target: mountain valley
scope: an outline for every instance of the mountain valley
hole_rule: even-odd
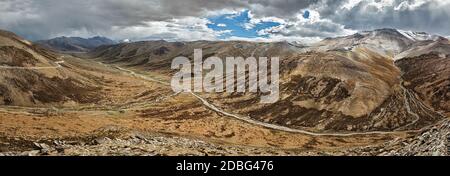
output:
[[[431,155],[447,155],[445,138],[448,134],[448,119],[450,115],[450,43],[448,39],[424,33],[405,32],[393,29],[378,29],[343,37],[329,38],[310,46],[294,44],[287,42],[201,41],[185,42],[149,41],[103,45],[87,50],[81,49],[76,52],[55,52],[62,49],[34,44],[6,31],[0,33],[0,154],[5,155]],[[172,58],[183,56],[193,60],[194,49],[203,49],[203,59],[213,56],[224,58],[228,56],[257,57],[280,57],[280,101],[270,104],[258,104],[261,94],[255,93],[173,93],[169,82],[176,70],[171,69]],[[439,147],[416,143],[415,139],[423,136],[436,138]],[[400,150],[406,146],[414,148],[408,151]],[[380,151],[381,146],[388,146],[386,151]]]

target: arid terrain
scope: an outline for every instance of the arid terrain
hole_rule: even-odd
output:
[[[288,42],[261,43],[234,41],[211,41],[179,42],[153,41],[104,45],[85,53],[59,53],[25,40],[9,32],[0,30],[0,155],[143,155],[147,156],[164,155],[384,155],[448,155],[448,138],[450,134],[450,43],[448,39],[437,36],[415,38],[393,29],[381,29],[338,38],[330,38],[311,46],[296,45]],[[280,57],[280,101],[270,104],[259,104],[260,93],[213,93],[186,93],[174,94],[169,82],[176,70],[170,69],[172,59],[178,56],[193,58],[194,49],[203,49],[204,60],[211,56]]]

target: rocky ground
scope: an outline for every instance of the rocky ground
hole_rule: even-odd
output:
[[[233,156],[246,155],[298,155],[300,152],[283,150],[272,148],[246,147],[222,144],[217,144],[189,138],[177,137],[161,134],[147,134],[136,132],[131,132],[119,137],[108,137],[113,135],[113,133],[119,133],[122,129],[115,127],[111,127],[100,132],[97,135],[102,137],[79,139],[75,141],[65,140],[43,140],[39,142],[25,141],[21,143],[28,143],[29,150],[21,152],[6,152],[0,153],[0,156],[224,156],[229,155]],[[14,139],[18,141],[19,139]]]
[[[383,144],[381,145],[366,147],[362,147],[349,150],[343,153],[346,155],[361,155],[370,156],[374,155],[385,156],[450,156],[450,121],[447,120],[426,130],[415,136],[404,139],[399,138]]]
[[[21,143],[28,143],[29,150],[21,152],[6,152],[0,153],[0,156],[231,156],[249,155],[264,156],[296,156],[300,155],[304,156],[329,155],[364,156],[449,156],[450,121],[447,120],[437,125],[429,128],[414,136],[406,138],[398,138],[388,142],[374,146],[360,147],[349,149],[326,151],[285,150],[278,148],[266,148],[239,146],[224,144],[207,142],[195,139],[183,137],[178,137],[162,134],[148,134],[136,132],[130,132],[125,134],[120,137],[112,137],[114,133],[119,133],[122,129],[115,127],[111,127],[103,129],[97,132],[97,137],[88,137],[74,141],[69,139],[47,140],[36,142],[29,141]],[[13,139],[18,141],[20,139]]]

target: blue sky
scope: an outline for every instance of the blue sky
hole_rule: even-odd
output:
[[[235,37],[249,38],[268,37],[267,35],[258,35],[258,31],[281,25],[280,23],[276,22],[260,22],[251,26],[253,24],[250,24],[251,20],[250,11],[248,10],[244,10],[239,13],[235,14],[227,14],[211,17],[207,19],[212,22],[206,26],[216,31],[230,31],[219,36],[219,38],[224,39],[234,36]],[[245,28],[246,24],[252,27]]]

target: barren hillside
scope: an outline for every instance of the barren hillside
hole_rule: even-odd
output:
[[[77,73],[69,64],[64,64],[63,57],[39,47],[9,32],[0,31],[0,105],[25,106],[41,106],[53,104],[56,105],[62,105],[66,103],[93,103],[98,101],[98,92],[99,88],[94,81],[84,76]]]
[[[210,42],[206,41],[190,42],[168,42],[164,41],[142,42],[101,47],[95,50],[89,54],[91,58],[101,58],[107,63],[118,64],[130,68],[162,74],[167,82],[174,70],[170,69],[171,60],[178,56],[186,56],[192,59],[194,49],[203,49],[203,59],[213,56],[223,58],[227,56],[260,57],[281,57],[281,100],[273,104],[258,104],[260,94],[237,94],[205,94],[204,96],[216,105],[224,110],[266,123],[297,129],[303,129],[320,132],[339,131],[343,132],[368,131],[384,131],[418,129],[434,123],[444,117],[437,112],[439,108],[423,102],[416,91],[410,87],[404,85],[405,73],[415,72],[424,76],[429,73],[411,70],[402,65],[396,66],[394,57],[418,47],[434,42],[445,43],[445,39],[421,33],[421,37],[413,38],[405,33],[394,29],[382,29],[360,33],[350,36],[331,39],[327,39],[311,47],[300,47],[286,42],[276,43],[228,42]],[[446,51],[448,44],[436,45],[430,45],[423,49],[420,52],[424,54],[434,51]],[[440,96],[433,102],[447,102],[444,96]],[[437,71],[447,66],[443,65],[438,68],[431,67],[430,71]],[[446,88],[436,84],[431,87],[438,89]],[[444,71],[441,75],[445,78],[448,73]]]

